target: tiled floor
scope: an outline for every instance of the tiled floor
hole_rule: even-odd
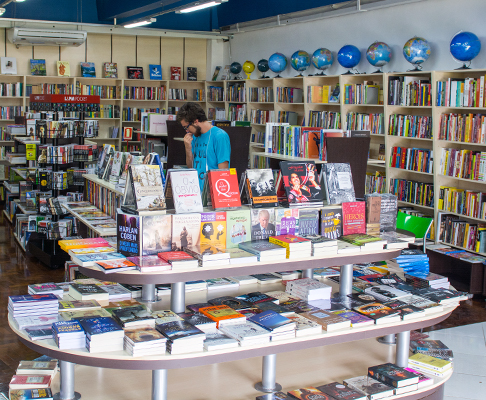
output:
[[[446,345],[453,350],[454,356],[454,373],[445,386],[445,395],[444,400],[486,400],[486,322],[460,326],[436,331],[428,332],[431,339],[441,340]]]

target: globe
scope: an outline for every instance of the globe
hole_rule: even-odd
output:
[[[233,62],[230,66],[230,72],[236,75],[240,73],[242,71],[242,67],[240,63],[236,62]]]
[[[473,33],[464,31],[456,34],[451,41],[450,46],[450,51],[453,57],[457,60],[463,62],[469,62],[476,57],[479,53],[481,49],[481,43],[478,37]],[[468,68],[465,63],[463,68]]]
[[[339,51],[337,57],[339,64],[345,68],[351,69],[357,66],[361,59],[361,52],[356,46],[352,45],[344,45]],[[351,71],[348,71],[348,74],[351,74]]]
[[[403,48],[403,54],[406,60],[410,63],[416,67],[415,70],[421,70],[421,64],[427,60],[430,56],[431,52],[430,46],[427,40],[421,37],[413,37],[406,42]]]
[[[257,69],[261,72],[263,73],[261,78],[266,78],[265,73],[266,72],[269,70],[269,64],[268,60],[264,59],[261,59],[257,64]]]
[[[247,60],[243,65],[242,70],[246,73],[247,77],[247,79],[251,79],[250,78],[251,73],[255,70],[255,66],[253,62]]]
[[[377,41],[372,44],[368,48],[366,53],[366,57],[369,63],[374,66],[380,68],[375,72],[383,72],[379,69],[390,61],[392,54],[391,49],[386,43]]]
[[[294,52],[291,57],[291,67],[297,71],[300,72],[305,71],[310,65],[310,56],[307,52],[302,50],[297,50],[299,51]],[[302,76],[302,74],[299,75]]]
[[[313,53],[312,58],[311,60],[314,67],[319,70],[324,71],[329,68],[332,64],[334,60],[333,55],[331,51],[325,48],[319,48]],[[321,75],[324,75],[324,72],[322,72]]]
[[[271,71],[278,74],[283,71],[284,71],[287,65],[287,58],[282,54],[277,52],[271,55],[268,61],[268,64]],[[275,76],[279,78],[279,75]]]

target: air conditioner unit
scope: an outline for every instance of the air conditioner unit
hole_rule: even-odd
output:
[[[87,35],[87,31],[75,31],[47,29],[32,29],[15,27],[7,30],[7,36],[9,41],[17,46],[24,45],[37,45],[64,46],[80,46],[86,41]]]

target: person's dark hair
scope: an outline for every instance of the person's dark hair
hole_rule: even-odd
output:
[[[187,121],[190,124],[194,123],[197,119],[200,122],[208,121],[204,110],[199,104],[191,102],[186,102],[180,109],[177,114],[177,121],[180,122],[183,120]]]

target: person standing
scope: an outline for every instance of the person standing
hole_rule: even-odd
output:
[[[229,168],[230,164],[231,148],[229,137],[225,131],[212,125],[207,119],[206,115],[202,107],[196,103],[188,102],[183,105],[177,114],[177,121],[181,123],[186,132],[184,139],[186,158],[186,163],[189,168],[194,168],[198,171],[199,185],[202,193],[204,183],[204,177],[207,172],[212,169],[224,169]]]

